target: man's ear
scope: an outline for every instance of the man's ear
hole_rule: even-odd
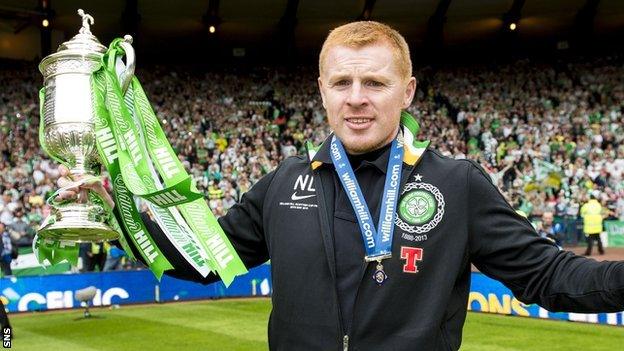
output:
[[[319,89],[321,95],[323,108],[327,109],[326,108],[325,97],[323,87],[323,83],[321,79],[321,77],[318,77],[317,81]]]
[[[402,108],[407,109],[411,104],[414,97],[417,84],[416,79],[415,77],[410,77],[410,78],[406,87],[405,92],[403,104]]]

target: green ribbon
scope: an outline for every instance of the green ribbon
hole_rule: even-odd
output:
[[[73,242],[42,239],[33,240],[33,250],[35,253],[39,263],[42,265],[48,264],[53,265],[66,261],[73,265],[77,265],[79,247],[77,243]]]
[[[159,224],[175,224],[171,226],[161,226],[164,232],[177,249],[194,268],[204,276],[208,274],[210,265],[207,264],[205,257],[210,256],[207,252],[199,247],[193,238],[189,238],[186,232],[175,225],[176,221],[172,212],[166,210],[166,208],[197,199],[203,196],[197,192],[193,192],[191,188],[191,180],[190,175],[168,188],[159,190],[151,174],[150,167],[150,159],[134,118],[132,90],[128,90],[125,95],[121,91],[115,70],[115,60],[120,52],[117,44],[121,40],[114,40],[103,60],[106,63],[101,71],[95,74],[96,79],[102,79],[105,83],[104,93],[106,109],[110,115],[111,127],[114,131],[118,157],[122,177],[129,191],[134,195],[140,196],[156,205],[153,212]]]
[[[420,126],[417,120],[408,112],[404,110],[401,113],[400,118],[400,122],[403,128],[404,139],[412,141],[407,146],[414,149],[423,150],[427,148],[430,143],[430,140],[417,140],[416,137],[420,130]]]
[[[141,256],[159,281],[164,271],[174,268],[162,253],[145,227],[135,203],[133,195],[127,187],[120,168],[120,159],[125,151],[118,149],[114,141],[119,137],[113,125],[110,121],[109,112],[104,102],[105,96],[105,83],[102,75],[104,71],[100,70],[92,75],[92,95],[95,121],[96,145],[102,162],[109,172],[113,185],[113,194],[116,205],[115,211],[128,236]]]
[[[178,206],[180,211],[200,240],[200,243],[209,254],[213,266],[227,287],[236,275],[246,274],[247,270],[234,249],[203,198]],[[139,82],[136,77],[132,79],[131,88],[134,92],[135,98],[134,110],[140,123],[148,145],[148,150],[159,174],[167,185],[178,182],[189,176],[171,146],[167,141],[166,136],[155,115]],[[197,191],[193,184],[192,190]]]
[[[113,230],[120,234],[119,238],[117,239],[121,245],[123,250],[128,258],[134,261],[136,261],[134,254],[129,245],[125,236],[124,232],[121,227],[113,210],[99,195],[95,193],[90,191],[88,195],[89,195],[89,201],[98,204],[104,208],[105,212],[109,214],[108,223]]]
[[[208,263],[210,259],[209,254],[198,241],[198,237],[194,234],[189,226],[178,210],[176,206],[163,207],[147,202],[154,219],[161,228],[163,232],[186,261],[201,275],[205,277],[213,270]],[[145,136],[140,127],[135,113],[134,102],[134,95],[131,85],[127,90],[124,98],[124,102],[129,112],[132,119],[133,125],[137,125],[137,131],[140,137],[141,143],[141,147],[146,147]],[[158,175],[152,166],[150,167],[151,175],[151,180],[148,174],[144,178],[153,186],[161,187],[163,186]],[[187,177],[183,181],[191,183],[191,178]]]
[[[112,164],[117,166],[108,170],[113,175],[117,206],[123,220],[130,222],[128,228],[136,232],[129,235],[132,239],[138,235],[141,239],[146,233],[145,229],[139,230],[133,223],[140,222],[140,216],[134,207],[134,196],[150,192],[158,194],[156,185],[150,174],[148,160],[144,146],[135,128],[124,102],[120,100],[121,92],[116,83],[116,75],[105,68],[93,74],[93,86],[96,98],[93,103],[97,114],[96,120],[100,121],[96,126],[96,132],[101,158],[105,159],[104,164]],[[176,220],[167,208],[157,208],[153,213],[159,223],[171,224],[162,229],[172,243],[191,265],[204,276],[208,276],[209,270],[204,259],[191,239],[185,237],[185,231],[175,224]],[[142,153],[139,162],[133,163],[130,149],[127,142],[127,137],[136,137],[132,144],[136,151]],[[150,252],[142,257],[147,258],[154,254],[155,245],[153,242],[145,247]],[[132,192],[138,191],[137,195]],[[120,130],[125,133],[121,135]],[[136,241],[135,246],[139,248]]]
[[[110,115],[110,120],[115,130],[119,150],[124,151],[119,153],[119,159],[121,172],[128,187],[132,193],[162,207],[174,206],[203,198],[202,194],[191,189],[191,180],[188,174],[174,183],[166,183],[168,187],[159,191],[152,182],[149,167],[149,159],[145,146],[141,142],[140,136],[129,110],[124,102],[124,95],[121,90],[115,70],[115,60],[118,54],[124,51],[117,44],[123,40],[118,38],[111,43],[110,48],[103,58],[104,64],[103,69],[106,86],[105,92],[106,96],[105,103]],[[125,94],[127,99],[132,99],[132,93]]]
[[[110,114],[110,127],[116,143],[111,144],[109,139],[102,138],[103,149],[101,153],[105,158],[113,154],[112,148],[115,147],[121,174],[128,191],[149,201],[156,206],[155,216],[171,217],[171,213],[162,210],[175,206],[180,212],[194,235],[193,243],[198,243],[205,256],[204,261],[212,270],[217,272],[227,287],[236,276],[248,272],[201,195],[193,184],[189,175],[168,142],[165,134],[156,118],[138,79],[134,76],[125,96],[121,91],[115,70],[115,61],[124,51],[118,44],[122,39],[116,39],[111,44],[103,60],[105,64],[102,69],[94,74],[95,87],[105,96],[105,108]],[[150,165],[154,166],[167,187],[159,190],[152,175]],[[101,103],[96,100],[96,105],[100,106],[97,111],[101,110]],[[106,147],[112,150],[107,152]]]

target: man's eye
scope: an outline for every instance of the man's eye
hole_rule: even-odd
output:
[[[384,86],[384,84],[378,81],[367,81],[367,85],[373,87],[380,87]]]
[[[345,86],[351,83],[347,80],[341,80],[339,81],[338,81],[333,85],[338,86]]]

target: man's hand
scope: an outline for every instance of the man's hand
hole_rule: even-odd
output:
[[[104,187],[100,179],[96,180],[93,180],[75,187],[70,187],[59,193],[54,200],[57,201],[69,201],[73,200],[83,203],[88,199],[87,192],[90,190],[95,192],[113,209],[115,204],[111,196]],[[59,170],[61,177],[57,180],[57,185],[61,188],[68,186],[76,181],[80,181],[83,177],[78,177],[72,180],[68,169],[65,165],[60,165]]]

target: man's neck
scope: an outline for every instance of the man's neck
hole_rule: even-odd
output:
[[[399,132],[400,128],[400,124],[391,135],[393,137],[388,136],[388,139],[379,143],[378,145],[374,147],[370,150],[363,151],[359,151],[349,150],[348,146],[347,146],[343,144],[345,150],[348,155],[357,156],[368,154],[377,150],[387,148],[397,136]]]
[[[346,153],[353,169],[355,169],[360,166],[363,161],[373,161],[380,157],[384,153],[390,148],[391,142],[374,150],[359,154],[354,155],[350,153]]]

